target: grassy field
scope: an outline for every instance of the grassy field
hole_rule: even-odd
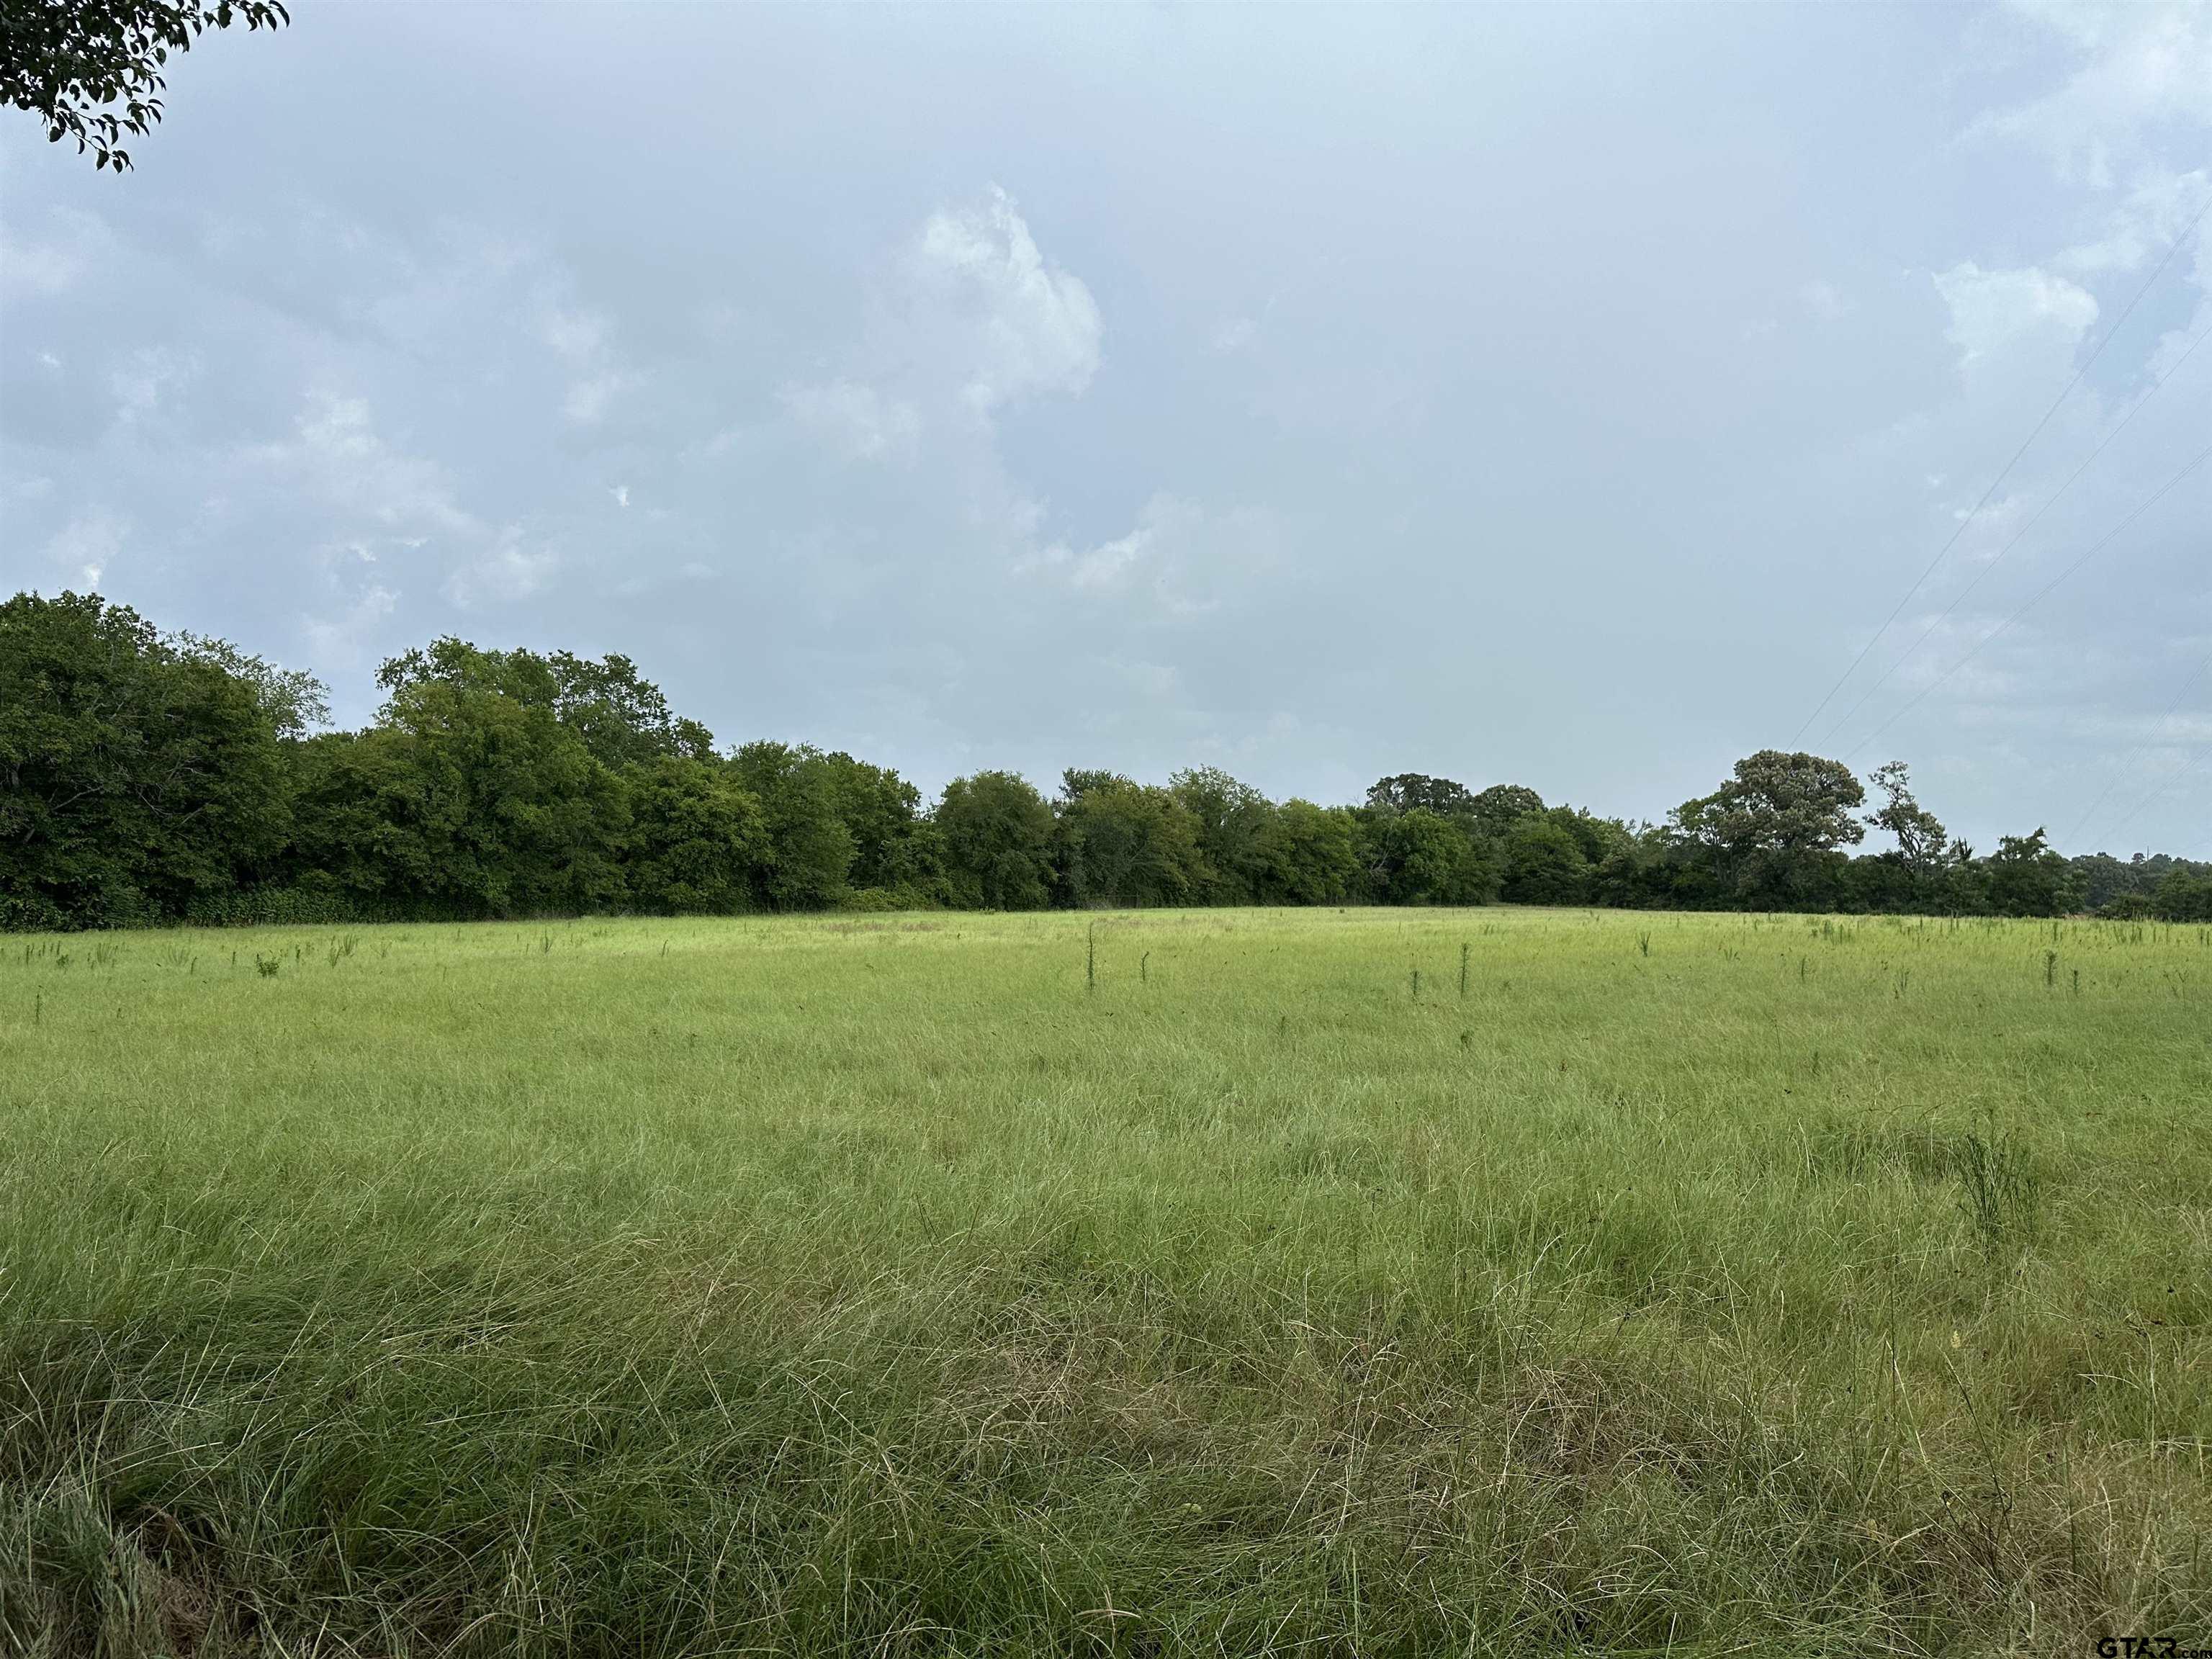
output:
[[[2212,1642],[2212,930],[2101,925],[1373,910],[619,922],[14,938],[0,951],[0,1650],[13,1654],[1255,1654],[2085,1652],[2106,1632]]]

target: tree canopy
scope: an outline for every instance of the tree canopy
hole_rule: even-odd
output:
[[[278,727],[320,692],[311,680],[289,681],[227,644],[164,636],[131,609],[67,592],[53,601],[21,594],[0,605],[0,920],[24,925],[129,923],[175,915],[196,892],[252,879],[290,835],[290,802]],[[291,684],[295,703],[274,702],[264,688],[275,682]]]
[[[626,656],[488,648],[448,635],[387,660],[376,676],[386,698],[368,726],[332,732],[324,687],[220,639],[162,632],[128,607],[69,592],[0,604],[0,927],[58,927],[161,922],[503,916],[632,910],[671,914],[945,907],[997,909],[1200,904],[1599,905],[2054,915],[2094,905],[2114,915],[2203,921],[2212,915],[2212,865],[2166,857],[2063,859],[2039,828],[1978,858],[1919,802],[1903,763],[1882,765],[1864,783],[1839,762],[1808,754],[1761,750],[1656,826],[1545,800],[1530,787],[1401,773],[1378,781],[1358,805],[1277,801],[1217,766],[1190,767],[1155,785],[1105,769],[1068,769],[1053,799],[1014,772],[985,769],[949,781],[933,803],[897,771],[847,753],[767,738],[721,748]],[[1871,829],[1894,844],[1872,854],[1849,854]]]
[[[249,31],[277,27],[290,21],[283,0],[0,0],[0,102],[30,111],[43,119],[50,142],[74,141],[79,153],[94,155],[95,169],[132,166],[125,140],[146,135],[162,116],[166,66],[172,53],[187,52],[207,30],[243,23]]]
[[[1686,836],[1737,857],[1762,853],[1790,854],[1828,851],[1863,840],[1865,828],[1851,812],[1864,801],[1864,786],[1843,763],[1812,755],[1768,750],[1736,762],[1731,777],[1711,795],[1688,801],[1677,810],[1676,821]]]
[[[1452,780],[1408,772],[1378,780],[1367,792],[1366,803],[1372,809],[1397,812],[1421,810],[1447,818],[1473,816],[1475,799],[1464,785]]]

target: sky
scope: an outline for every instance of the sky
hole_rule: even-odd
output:
[[[371,718],[380,660],[432,637],[627,655],[723,740],[801,739],[896,767],[928,792],[969,770],[1226,769],[1276,797],[1356,800],[1377,775],[1415,769],[1654,820],[1761,747],[1911,763],[1922,801],[1978,847],[2044,825],[2062,849],[2212,851],[2212,344],[2211,90],[2212,7],[829,7],[308,3],[282,33],[215,36],[173,65],[167,118],[116,178],[0,109],[0,589],[89,590],[325,678],[341,723]]]

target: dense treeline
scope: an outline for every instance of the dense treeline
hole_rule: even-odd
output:
[[[324,688],[216,640],[161,633],[129,608],[70,593],[15,596],[0,611],[0,927],[49,928],[164,922],[488,917],[623,910],[675,914],[863,908],[1516,902],[1634,907],[2053,915],[2079,910],[2212,921],[2212,866],[2171,859],[2062,858],[2036,830],[1978,856],[1918,804],[1899,763],[1863,781],[1837,761],[1769,750],[1743,759],[1719,787],[1653,826],[1601,817],[1510,784],[1482,789],[1411,773],[1379,781],[1357,806],[1273,800],[1214,768],[1190,769],[1157,786],[1104,771],[1069,769],[1050,799],[1018,775],[987,770],[952,781],[933,806],[896,772],[839,753],[762,740],[725,750],[623,658],[484,650],[452,637],[386,662],[378,677],[386,699],[366,729],[329,732]],[[1854,857],[1869,827],[1891,835],[1895,849]]]

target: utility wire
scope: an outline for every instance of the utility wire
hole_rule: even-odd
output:
[[[1987,562],[1951,603],[1836,722],[1821,741],[1824,747],[1846,728],[1857,713],[1958,609],[1996,566],[2030,532],[2037,523],[2127,426],[2156,392],[2181,368],[2205,338],[2212,336],[2212,328],[2197,335],[2169,368],[2138,398],[2122,419],[1993,558]]]
[[[2119,787],[2119,781],[2128,775],[2128,769],[2140,757],[2150,751],[2150,747],[2174,720],[2174,715],[2181,712],[2181,706],[2192,690],[2197,690],[2197,681],[2203,679],[2208,671],[2212,671],[2212,657],[2206,657],[2197,667],[2197,672],[2181,683],[2181,690],[2174,693],[2174,702],[2166,705],[2166,713],[2150,730],[2150,736],[2128,751],[2128,759],[2124,759],[2099,796],[2088,804],[2088,811],[2081,814],[2081,822],[2073,827],[2073,834],[2066,837],[2066,845],[2073,845],[2088,828],[2088,821],[2097,816],[2097,809],[2112,799],[2112,791]],[[2159,779],[2133,806],[2106,833],[2115,836],[2126,828],[2136,813],[2150,805],[2150,796],[2154,796],[2168,779]],[[2180,769],[2186,772],[2191,769],[2187,760]]]
[[[1972,510],[1960,523],[1881,626],[1808,717],[1791,742],[1798,742],[1892,626],[1984,507],[2148,292],[2212,208],[2209,198],[2168,250],[2120,315],[2055,399]]]
[[[1986,635],[1944,674],[1914,695],[1846,756],[1847,761],[1871,744],[1915,706],[1965,667],[1974,657],[2093,557],[2144,513],[2177,487],[2205,460],[2212,459],[2212,447],[2208,447],[2070,564]]]

